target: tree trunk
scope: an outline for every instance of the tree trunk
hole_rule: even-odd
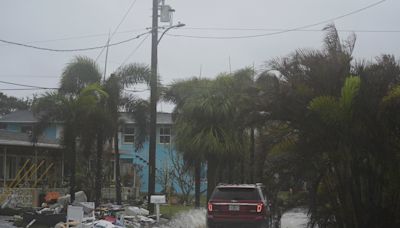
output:
[[[245,183],[245,159],[242,159],[240,162],[240,174],[241,172],[240,177],[240,181],[241,183]]]
[[[208,160],[207,175],[207,201],[209,200],[214,189],[216,185],[216,181],[217,165],[216,161]]]
[[[71,196],[70,200],[71,204],[74,202],[75,198],[75,183],[76,165],[76,143],[75,139],[72,139],[71,142],[71,146],[70,165],[70,196]]]
[[[118,141],[118,130],[116,130],[114,138],[114,147],[115,159],[116,181],[115,179],[116,191],[116,201],[117,205],[121,205],[122,204],[121,191],[121,185],[120,166],[120,158]]]
[[[255,132],[254,128],[251,128],[250,140],[250,163],[249,167],[250,171],[250,183],[254,183],[255,164]]]
[[[102,157],[103,151],[103,141],[104,143],[103,137],[103,133],[101,128],[97,134],[97,140],[96,162],[96,166],[95,185],[95,202],[96,206],[99,206],[101,201],[101,193],[102,185],[103,171],[102,173],[103,165]]]
[[[198,208],[200,207],[200,187],[201,166],[201,162],[199,161],[195,161],[195,207]]]

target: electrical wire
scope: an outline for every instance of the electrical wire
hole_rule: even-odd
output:
[[[283,29],[253,28],[237,28],[217,27],[188,27],[186,28],[182,28],[179,30],[196,30],[217,31],[285,31],[288,29]],[[347,32],[368,33],[400,33],[400,30],[370,30],[366,29],[362,30],[346,29],[337,29],[338,32]],[[300,29],[293,31],[294,32],[324,32],[324,30],[320,29]]]
[[[196,36],[192,35],[174,34],[167,34],[168,36],[179,37],[193,38],[206,39],[241,39],[252,38],[263,37],[281,34],[296,31],[303,29],[305,29],[319,25],[324,24],[352,15],[356,14],[376,6],[381,4],[388,0],[382,0],[377,2],[376,2],[359,9],[350,12],[342,15],[338,16],[325,20],[314,23],[285,30],[275,32],[260,34],[251,35],[237,36]]]
[[[31,74],[32,75],[26,74],[0,74],[0,77],[3,78],[11,78],[9,77],[16,78],[21,77],[38,78],[49,78],[58,79],[57,77],[59,76],[51,75],[47,75]]]
[[[75,40],[91,38],[108,36],[110,34],[106,33],[98,33],[94,34],[90,34],[81,36],[71,36],[63,38],[48,39],[44,40],[39,40],[27,42],[24,43],[26,44],[45,43],[49,42],[64,41],[71,40]],[[117,34],[130,33],[135,32],[148,30],[144,28],[142,29],[137,29],[127,30],[115,33]],[[8,45],[6,44],[2,44],[4,45],[0,45],[1,46]]]
[[[125,59],[120,65],[120,67],[124,65],[136,52],[142,45],[143,44],[145,40],[147,40],[150,35],[149,33],[148,35],[144,37],[144,38],[138,45]]]
[[[114,43],[108,44],[108,45],[89,47],[85,48],[67,49],[58,49],[48,48],[30,45],[29,44],[19,43],[17,42],[0,39],[0,42],[24,47],[29,48],[46,51],[59,52],[73,52],[86,51],[100,49],[104,48],[108,46],[109,47],[118,45],[129,42],[133,40],[137,39],[146,34],[151,33],[149,32],[145,32],[134,37],[121,41]]]
[[[131,10],[135,4],[136,4],[137,0],[134,0],[123,17],[120,22],[115,29],[113,33],[109,37],[107,41],[107,43],[109,43],[118,30],[121,25],[125,20]],[[105,48],[104,46],[103,48],[96,58],[95,61],[96,62],[103,52]]]
[[[28,91],[39,90],[45,90],[45,88],[0,88],[0,91],[26,91],[30,90]],[[49,87],[48,89],[50,89]]]
[[[16,83],[4,81],[0,81],[0,83],[11,85],[13,85],[25,87],[37,89],[59,89],[57,88],[53,88],[45,87],[30,85]]]

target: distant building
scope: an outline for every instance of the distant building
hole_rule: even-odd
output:
[[[58,140],[62,128],[60,124],[56,123],[51,124],[45,131],[36,144],[32,144],[30,136],[33,126],[37,121],[29,111],[17,111],[4,116],[0,120],[0,186],[4,187],[12,182],[19,171],[28,159],[29,161],[22,172],[28,171],[33,164],[38,164],[42,161],[44,161],[42,165],[38,168],[37,174],[26,175],[23,181],[27,186],[29,181],[31,185],[35,183],[40,174],[44,172],[47,167],[52,163],[52,167],[45,178],[46,182],[45,184],[52,187],[61,187],[64,180],[64,161],[65,153]],[[43,181],[35,184],[42,185]]]
[[[29,159],[34,163],[45,161],[42,169],[53,163],[53,167],[44,181],[39,183],[39,185],[45,184],[52,187],[63,187],[67,186],[68,176],[68,153],[59,142],[62,136],[63,124],[60,122],[50,123],[37,143],[33,144],[30,137],[34,125],[38,121],[30,111],[17,111],[0,117],[0,186],[4,186],[11,182],[26,160]],[[119,139],[119,145],[122,183],[124,187],[135,187],[140,186],[140,192],[146,193],[148,188],[148,178],[149,174],[148,169],[148,140],[143,144],[143,148],[136,151],[134,147],[136,136],[137,125],[129,113],[120,113],[120,119],[121,125],[118,133]],[[164,189],[161,178],[164,172],[169,172],[172,166],[171,155],[176,153],[173,145],[174,137],[172,128],[173,124],[172,118],[170,113],[157,113],[157,138],[156,163],[157,169],[156,192],[160,192]],[[110,153],[105,155],[104,165],[111,166],[113,171],[106,171],[105,175],[110,179],[109,183],[111,187],[115,184],[115,164],[112,149]],[[177,184],[173,182],[173,187],[176,192],[182,192]],[[38,174],[31,178],[33,183]]]

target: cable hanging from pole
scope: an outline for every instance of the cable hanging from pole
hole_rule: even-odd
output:
[[[87,51],[101,49],[107,47],[115,46],[135,40],[146,34],[151,33],[149,32],[145,32],[134,37],[121,41],[104,45],[85,48],[69,49],[56,49],[43,47],[26,44],[17,42],[0,39],[0,43],[1,42],[8,44],[29,48],[46,51],[59,52],[70,52]]]

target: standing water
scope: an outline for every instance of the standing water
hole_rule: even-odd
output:
[[[160,227],[163,228],[206,228],[206,209],[195,209],[180,213],[176,216],[169,222],[165,225]],[[283,214],[281,220],[281,228],[302,228],[307,226],[308,219],[307,214],[305,209],[300,208],[296,208],[289,211]]]
[[[163,228],[205,228],[206,226],[206,210],[204,209],[191,209],[193,210],[186,211],[178,214],[178,215],[171,219],[172,220],[165,225],[161,227]]]
[[[281,218],[281,228],[300,228],[307,227],[308,219],[309,221],[307,214],[307,210],[303,208],[295,208],[284,213]]]

